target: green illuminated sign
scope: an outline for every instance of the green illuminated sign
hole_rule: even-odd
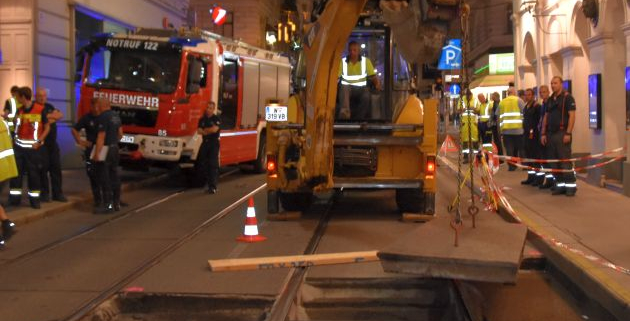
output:
[[[503,54],[489,54],[489,75],[504,74],[514,74],[514,53],[505,53]]]

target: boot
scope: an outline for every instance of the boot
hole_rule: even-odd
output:
[[[5,246],[5,238],[4,240],[3,236],[0,235],[0,250],[2,250]]]
[[[530,173],[529,172],[526,180],[521,181],[521,185],[527,185],[531,184],[534,181],[535,175],[536,174]]]
[[[2,221],[2,237],[3,237],[5,241],[7,241],[16,233],[15,228],[15,224],[11,221],[7,219]]]
[[[561,195],[566,193],[566,188],[564,183],[559,183],[552,187],[552,195]]]
[[[551,188],[555,185],[552,177],[544,177],[543,185],[542,183],[539,187],[541,189],[546,189]]]
[[[565,195],[570,197],[575,196],[577,189],[577,187],[576,183],[567,183],[565,186],[566,193],[565,194]]]
[[[112,202],[108,204],[104,204],[104,205],[99,207],[94,210],[94,214],[110,214],[114,212],[115,210]]]
[[[535,187],[538,186],[542,185],[544,180],[544,174],[542,175],[538,175],[542,173],[537,173],[534,178],[532,183],[530,185]]]

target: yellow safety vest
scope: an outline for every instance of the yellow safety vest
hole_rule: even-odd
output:
[[[475,98],[473,97],[472,96],[470,100],[466,100],[466,97],[463,97],[459,99],[458,104],[458,108],[459,112],[464,112],[468,109],[470,109],[474,111],[476,111],[475,106]]]
[[[10,133],[8,124],[4,121],[0,119],[0,182],[18,176],[18,173]]]
[[[469,142],[469,125],[470,127],[470,135],[473,143],[478,141],[478,128],[477,124],[478,120],[477,116],[473,110],[467,109],[461,115],[461,119],[460,138],[462,142]]]
[[[488,122],[491,119],[492,105],[488,102],[484,103],[480,103],[478,110],[480,111],[480,122],[484,123]]]
[[[340,76],[342,85],[349,85],[354,86],[363,87],[367,86],[367,77],[375,75],[374,68],[371,62],[368,58],[364,57],[360,57],[360,61],[356,64],[349,64],[347,58],[342,59],[341,64],[341,72]],[[358,63],[361,67],[358,73],[355,67]]]
[[[11,109],[7,115],[7,120],[10,132],[12,133],[14,131],[15,125],[15,118],[17,114],[19,108],[21,107],[19,103],[14,97],[12,97],[7,100],[9,103]]]
[[[501,131],[513,129],[522,129],[523,122],[523,118],[520,110],[518,104],[518,96],[509,96],[502,100],[499,105],[499,124]]]

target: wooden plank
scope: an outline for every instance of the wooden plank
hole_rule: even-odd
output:
[[[344,264],[361,263],[365,262],[378,261],[377,251],[363,251],[359,252],[334,253],[322,254],[285,256],[232,259],[208,260],[209,266],[211,270],[216,272],[221,271],[263,270],[265,269],[282,268],[306,267],[318,265]]]

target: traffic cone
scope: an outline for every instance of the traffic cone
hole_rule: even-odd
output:
[[[253,198],[249,198],[249,200],[243,235],[238,237],[236,241],[242,242],[246,242],[250,243],[263,241],[267,239],[267,238],[263,236],[258,234],[257,221],[255,211],[254,202]]]

